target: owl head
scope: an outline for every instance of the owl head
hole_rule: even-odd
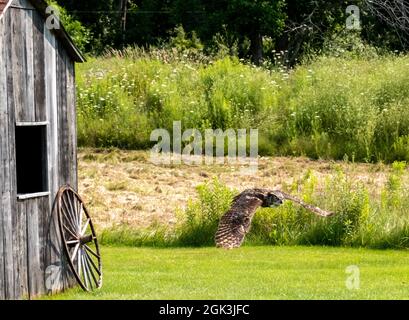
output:
[[[270,192],[264,197],[262,207],[275,207],[279,206],[284,203],[283,202],[282,199],[273,193]]]

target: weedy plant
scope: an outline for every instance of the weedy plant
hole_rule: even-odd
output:
[[[149,138],[152,130],[159,128],[171,130],[173,121],[182,121],[183,130],[190,128],[202,130],[208,128],[255,128],[259,129],[259,151],[261,155],[304,155],[314,158],[343,159],[346,155],[351,159],[370,162],[383,161],[388,162],[409,160],[409,89],[409,56],[379,55],[374,53],[369,56],[353,55],[317,56],[308,60],[292,69],[287,69],[278,61],[266,62],[260,67],[254,66],[233,56],[206,56],[200,48],[186,48],[182,50],[164,47],[147,49],[137,48],[128,48],[122,51],[113,51],[78,67],[78,137],[80,146],[101,147],[116,147],[128,149],[145,149],[153,146]]]
[[[336,212],[334,216],[326,218],[318,217],[289,201],[277,208],[260,208],[255,215],[250,233],[246,238],[246,245],[311,245],[350,246],[380,248],[409,248],[409,193],[408,176],[405,162],[394,162],[386,183],[380,191],[352,178],[338,167],[324,179],[319,179],[313,171],[309,171],[292,185],[287,190],[306,201]],[[134,230],[126,228],[105,231],[102,241],[110,244],[114,243],[143,246],[214,246],[214,237],[220,218],[228,209],[234,196],[239,191],[231,190],[215,179],[197,188],[199,199],[189,202],[186,209],[178,212],[178,222],[174,228],[169,228],[156,224],[148,230]]]
[[[177,244],[183,246],[208,246],[214,244],[214,236],[216,232],[220,218],[230,207],[234,192],[215,179],[210,183],[198,186],[197,189],[199,200],[189,202],[186,210],[178,212],[178,224],[175,231],[176,234]]]

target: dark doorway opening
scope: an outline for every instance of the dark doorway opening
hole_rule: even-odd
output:
[[[47,156],[46,125],[32,125],[28,126],[16,126],[16,155],[17,177],[17,194],[27,194],[44,192],[48,191],[47,180]]]

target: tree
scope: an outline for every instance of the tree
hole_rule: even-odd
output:
[[[285,58],[291,66],[296,63],[297,59],[310,50],[314,51],[320,49],[326,39],[331,37],[345,28],[346,17],[346,8],[351,4],[359,4],[361,0],[356,1],[344,0],[330,0],[326,1],[310,0],[286,0],[286,15],[285,28],[277,44],[277,50],[286,52]]]
[[[117,46],[120,42],[117,37],[120,35],[120,13],[118,12],[119,4],[118,6],[119,0],[106,0],[102,1],[98,0],[89,0],[85,1],[75,0],[57,0],[58,4],[65,8],[69,14],[79,21],[92,32],[93,37],[90,50],[97,52],[101,52],[108,46]]]
[[[409,45],[409,3],[404,0],[365,0],[366,8],[373,16],[377,18],[388,26],[394,31],[396,36],[397,36],[402,47],[407,48]]]
[[[121,3],[121,27],[123,35],[123,44],[125,41],[124,35],[126,32],[126,24],[127,16],[128,4],[128,0],[122,0]]]
[[[285,5],[284,1],[276,0],[232,0],[228,2],[227,13],[228,25],[230,30],[242,38],[247,37],[250,41],[250,52],[253,63],[259,64],[263,58],[263,36],[268,36],[274,39],[278,38],[284,28],[285,15],[284,10]]]
[[[347,17],[346,8],[350,5],[356,5],[361,9],[362,29],[357,36],[374,46],[392,50],[401,50],[409,47],[409,7],[406,0],[227,0],[61,0],[55,0],[66,9],[68,14],[81,22],[92,34],[92,42],[86,46],[97,54],[109,47],[118,48],[128,45],[137,45],[142,46],[157,45],[170,40],[174,29],[180,24],[189,35],[195,32],[205,46],[205,50],[211,49],[215,39],[228,39],[227,43],[237,45],[239,55],[246,58],[250,57],[255,64],[259,64],[263,58],[263,39],[268,36],[269,46],[273,46],[276,50],[285,52],[285,58],[291,66],[302,56],[310,52],[319,52],[325,42],[345,29],[345,22]]]
[[[173,15],[175,23],[182,24],[185,30],[190,31],[195,30],[204,42],[210,42],[215,34],[226,31],[234,36],[242,43],[247,40],[250,40],[250,55],[254,64],[259,64],[263,58],[263,36],[268,36],[276,39],[280,34],[284,27],[284,20],[285,16],[284,11],[285,0],[187,0],[175,0],[173,4]]]
[[[54,7],[58,11],[59,17],[63,24],[66,30],[73,40],[76,45],[81,51],[86,52],[91,41],[91,33],[89,29],[85,27],[82,23],[67,13],[66,9],[60,6],[57,2],[53,0],[49,0],[48,3]]]

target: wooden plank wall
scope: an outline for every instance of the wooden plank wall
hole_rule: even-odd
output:
[[[7,44],[11,37],[5,33],[6,25],[10,24],[10,19],[0,19],[0,52],[1,56],[0,63],[0,157],[1,161],[0,176],[1,205],[0,208],[0,230],[1,234],[0,241],[1,243],[0,248],[1,252],[0,265],[0,296],[6,299],[14,297],[13,247],[12,238],[12,225],[11,192],[10,151],[11,146],[8,138],[10,134],[9,119],[12,115],[8,111],[8,106],[9,100],[12,100],[12,96],[8,96],[9,89],[8,89],[7,60],[10,52]]]
[[[9,198],[5,184],[1,182],[8,178],[9,171],[6,167],[9,158],[7,148],[8,150],[8,145],[7,140],[1,138],[9,134],[6,132],[8,123],[7,106],[7,102],[6,67],[5,62],[6,48],[3,30],[4,30],[4,19],[0,19],[0,202],[0,253],[0,299],[5,299],[5,290],[7,286],[5,275],[5,252],[4,239],[6,228],[7,228],[6,223],[9,213],[7,213],[4,207],[7,198]]]
[[[48,30],[43,19],[34,9],[28,0],[15,0],[0,21],[0,199],[0,299],[15,299],[36,296],[40,294],[57,292],[73,285],[74,281],[63,254],[55,213],[52,209],[55,196],[60,186],[69,184],[77,190],[76,119],[75,101],[74,64],[52,31]],[[48,180],[50,196],[18,201],[16,191],[15,144],[15,126],[17,122],[42,122],[47,120]],[[15,7],[21,7],[29,10],[23,10]]]

